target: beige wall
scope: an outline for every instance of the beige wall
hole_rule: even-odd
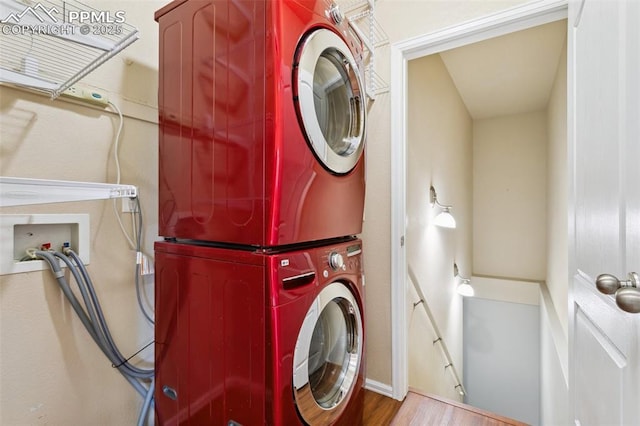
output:
[[[547,163],[547,267],[546,286],[548,290],[541,306],[541,337],[542,345],[541,362],[541,381],[543,391],[541,397],[541,424],[550,425],[566,423],[569,419],[568,382],[568,296],[569,280],[568,253],[568,191],[567,96],[567,49],[565,44],[561,57],[547,110],[548,130]]]
[[[473,180],[474,192],[473,260],[474,274],[544,281],[546,274],[546,143],[547,136],[546,113],[542,111],[474,121]]]
[[[410,61],[408,69],[408,83],[411,88],[408,99],[407,196],[407,260],[417,279],[461,379],[463,372],[462,331],[462,297],[455,292],[455,282],[452,265],[457,262],[461,275],[470,277],[472,269],[471,261],[472,211],[472,121],[442,60],[438,54]],[[419,305],[411,314],[409,332],[409,386],[428,392],[454,399],[460,399],[453,376],[444,367],[447,363],[438,345],[432,343],[435,338],[432,327],[423,308]],[[436,227],[432,222],[439,210],[430,206],[429,189],[432,184],[441,203],[453,206],[452,212],[457,222],[456,230]],[[412,304],[419,300],[414,289],[410,287],[409,300]]]
[[[57,425],[96,424],[114,425],[135,424],[141,399],[97,348],[63,298],[49,271],[0,276],[0,425],[53,424]],[[101,182],[114,182],[113,140],[119,119],[111,111],[78,105],[0,86],[0,175],[11,176]],[[166,1],[128,2],[89,2],[93,7],[126,11],[126,21],[141,30],[141,39],[84,79],[83,83],[105,90],[127,115],[120,145],[122,182],[139,186],[145,217],[145,250],[152,254],[152,243],[157,233],[157,124],[157,30],[152,13]],[[111,201],[93,201],[0,209],[0,213],[90,213],[91,273],[111,331],[123,354],[130,355],[153,339],[153,328],[142,319],[137,306],[133,281],[135,254],[130,250],[116,223]],[[149,348],[140,355],[143,362],[153,360],[153,349]],[[152,278],[145,286],[152,296]],[[129,216],[123,215],[126,225],[130,228]]]
[[[547,274],[547,285],[564,331],[566,337],[568,334],[568,289],[569,285],[568,254],[568,186],[567,129],[567,50],[565,44],[560,61],[547,110],[548,130],[547,165]]]
[[[363,236],[367,249],[365,270],[367,277],[367,378],[384,384],[391,384],[391,260],[391,248],[390,233],[391,225],[390,150],[390,94],[379,95],[371,107],[368,128],[367,193]],[[377,19],[388,35],[391,44],[413,37],[430,33],[480,17],[526,3],[526,0],[492,1],[470,0],[456,2],[427,0],[380,0],[375,2]],[[390,47],[379,49],[376,57],[377,71],[384,80],[389,81],[389,59]]]

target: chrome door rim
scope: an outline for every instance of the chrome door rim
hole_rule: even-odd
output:
[[[330,284],[320,292],[310,307],[304,320],[299,333],[294,354],[293,375],[293,391],[298,411],[306,422],[312,425],[317,424],[331,424],[341,414],[350,398],[356,383],[361,361],[363,336],[362,320],[357,302],[353,294],[342,282],[337,281]],[[353,349],[347,352],[340,377],[338,389],[334,392],[334,396],[326,407],[319,404],[315,398],[309,378],[309,355],[313,333],[316,325],[323,311],[331,302],[338,303],[349,311],[347,315],[353,316],[354,338],[352,343]]]
[[[317,157],[326,168],[335,173],[344,174],[352,170],[358,162],[364,147],[366,112],[364,89],[358,64],[347,45],[338,35],[327,29],[318,29],[309,34],[301,44],[298,55],[295,79],[295,96],[298,114],[308,141]],[[323,132],[316,113],[313,90],[316,65],[319,59],[325,56],[332,57],[334,65],[339,62],[346,77],[348,75],[349,103],[351,108],[350,127],[349,135],[342,139],[349,148],[341,153],[336,153],[326,139]]]

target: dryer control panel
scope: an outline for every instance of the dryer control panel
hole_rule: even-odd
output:
[[[359,239],[325,246],[281,253],[265,256],[266,262],[267,285],[271,288],[269,295],[271,306],[279,306],[291,302],[304,295],[316,291],[330,281],[350,282],[356,287],[364,286],[364,281],[362,255],[362,243]]]
[[[343,272],[354,273],[360,273],[362,268],[361,261],[362,246],[360,242],[354,242],[351,244],[344,244],[334,247],[329,247],[322,251],[319,257],[319,265],[321,272],[323,278],[329,278],[331,275]]]

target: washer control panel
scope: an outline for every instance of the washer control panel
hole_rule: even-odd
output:
[[[359,272],[362,266],[361,261],[362,246],[360,242],[355,242],[349,245],[344,245],[327,248],[326,250],[321,251],[319,258],[319,264],[321,269],[321,273],[324,278],[328,278],[329,276],[343,272]]]

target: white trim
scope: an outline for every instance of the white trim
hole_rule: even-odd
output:
[[[575,180],[576,166],[576,136],[577,132],[575,115],[577,107],[576,102],[576,71],[577,67],[576,48],[576,32],[581,14],[582,6],[573,1],[569,5],[568,21],[567,48],[567,136],[568,144],[567,148],[568,204],[568,272],[567,277],[569,285],[568,292],[568,337],[568,365],[570,359],[574,359],[575,335],[574,337],[576,307],[574,295],[574,271],[578,271],[576,258],[577,250],[575,217],[576,219],[576,184]],[[575,372],[573,366],[567,365],[568,389],[568,413],[567,424],[575,424],[575,394],[573,390],[575,385]]]
[[[401,51],[406,60],[414,59],[443,51],[470,44],[540,25],[567,18],[567,0],[539,0],[489,15],[435,32],[414,37],[394,44],[397,49]]]
[[[402,242],[405,237],[406,197],[406,98],[407,61],[403,56],[402,51],[392,46],[391,51],[391,135],[391,250],[391,274],[392,278],[391,301],[392,341],[392,380],[393,398],[400,400],[404,399],[408,390],[408,328],[406,308],[407,274],[407,267],[405,247]]]
[[[567,18],[567,0],[539,0],[438,31],[394,43],[391,47],[391,145],[391,270],[392,370],[392,397],[401,401],[408,391],[408,361],[406,279],[406,257],[405,248],[399,243],[405,234],[406,196],[407,94],[407,61],[454,48]]]
[[[377,393],[390,398],[393,398],[391,386],[371,379],[366,379],[364,387],[366,389]]]

